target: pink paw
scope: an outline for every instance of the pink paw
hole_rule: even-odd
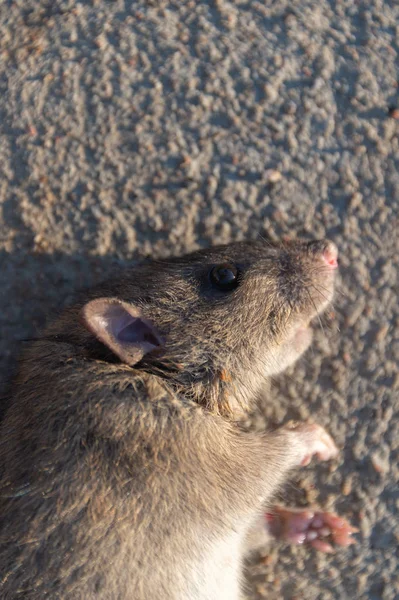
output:
[[[335,553],[332,544],[339,546],[346,547],[356,542],[351,536],[359,530],[350,525],[346,520],[332,513],[325,512],[308,509],[297,509],[280,507],[276,506],[271,513],[266,514],[269,530],[275,537],[286,540],[291,543],[300,544],[307,543],[316,549],[328,553]]]
[[[338,455],[338,449],[330,435],[326,432],[324,428],[319,425],[310,423],[301,423],[291,422],[284,427],[296,434],[301,456],[299,465],[304,466],[309,464],[314,454],[322,461],[330,460]]]

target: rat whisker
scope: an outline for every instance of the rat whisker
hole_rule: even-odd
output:
[[[307,292],[309,296],[309,298],[316,312],[316,315],[320,324],[323,333],[325,336],[325,331],[318,311],[315,303],[307,287],[305,289]]]

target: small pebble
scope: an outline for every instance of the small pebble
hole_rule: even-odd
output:
[[[352,489],[352,477],[350,476],[348,477],[347,477],[343,483],[341,491],[344,496],[348,496],[351,493]]]
[[[282,174],[277,170],[270,169],[265,172],[265,177],[269,183],[275,183],[279,182],[282,178]]]
[[[385,324],[378,330],[376,334],[375,339],[378,342],[382,342],[385,338],[390,328],[389,324]]]
[[[388,473],[390,469],[389,456],[386,452],[380,452],[376,451],[371,454],[371,462],[375,471],[378,473],[384,474]]]

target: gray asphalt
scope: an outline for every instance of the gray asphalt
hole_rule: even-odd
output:
[[[213,1],[51,0],[0,0],[0,261],[1,375],[6,378],[14,367],[21,339],[32,336],[50,314],[71,298],[74,290],[110,275],[115,268],[147,254],[162,256],[240,238],[301,236],[333,239],[340,248],[342,281],[333,311],[318,329],[313,347],[295,368],[276,382],[273,399],[268,398],[259,421],[311,417],[326,426],[342,449],[342,460],[333,466],[312,466],[295,474],[281,499],[301,505],[312,503],[337,510],[360,528],[357,545],[331,556],[278,544],[250,563],[248,594],[254,599],[399,599],[398,336],[398,292],[399,114],[393,109],[399,105],[399,4],[393,0]]]

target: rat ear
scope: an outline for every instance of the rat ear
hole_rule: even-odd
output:
[[[143,356],[163,345],[162,339],[154,326],[149,321],[142,317],[139,309],[127,303],[115,298],[100,298],[88,302],[81,311],[81,316],[84,326],[125,363],[132,366],[141,360]]]

